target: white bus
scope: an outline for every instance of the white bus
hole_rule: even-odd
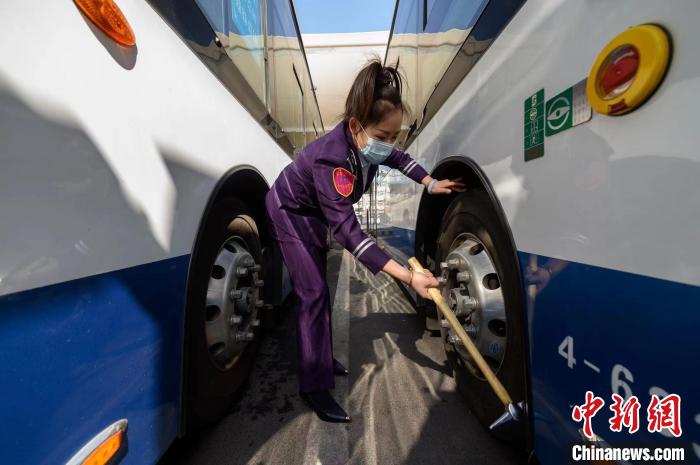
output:
[[[399,0],[385,62],[404,69],[412,114],[404,135],[404,149],[438,178],[461,176],[469,186],[467,193],[430,197],[419,187],[390,174],[377,189],[385,192],[383,217],[368,222],[381,244],[403,263],[413,254],[443,279],[442,291],[481,352],[516,401],[523,401],[529,418],[525,430],[528,446],[543,465],[569,463],[582,446],[593,444],[617,454],[620,447],[645,448],[652,458],[659,447],[681,448],[686,461],[697,462],[700,455],[700,380],[697,369],[700,287],[700,134],[693,112],[700,105],[699,2],[539,0]],[[455,335],[439,323],[433,306],[421,301],[430,328],[440,333],[459,385],[483,423],[490,426],[504,410]],[[635,399],[639,429],[612,426],[614,394],[625,400]],[[604,402],[589,426],[579,415],[588,390]],[[663,427],[655,423],[660,401],[673,402],[675,393],[681,406],[674,418],[665,404]],[[513,438],[517,430],[499,434]]]
[[[147,0],[81,0],[57,2],[13,0],[0,4],[0,366],[0,462],[10,464],[81,464],[92,454],[113,454],[125,464],[154,464],[186,425],[213,421],[224,412],[248,371],[266,313],[283,296],[284,275],[266,232],[263,197],[280,171],[304,144],[320,136],[324,130],[292,3],[288,0]]]

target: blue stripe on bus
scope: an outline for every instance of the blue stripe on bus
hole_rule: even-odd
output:
[[[571,405],[584,403],[585,390],[591,390],[606,401],[605,407],[593,420],[594,432],[612,444],[639,446],[639,442],[663,441],[666,437],[646,432],[646,408],[655,387],[682,396],[681,416],[683,435],[674,445],[687,447],[686,460],[698,461],[693,446],[700,452],[700,441],[694,445],[690,438],[700,439],[700,375],[697,369],[700,287],[569,261],[560,261],[555,266],[552,258],[540,255],[537,259],[539,266],[550,264],[561,269],[527,306],[527,325],[530,344],[531,378],[533,393],[536,454],[543,465],[569,463],[572,443],[581,441],[577,430],[582,426],[571,419]],[[611,432],[608,425],[612,392],[625,395],[625,385],[638,397],[642,406],[640,414],[640,431],[632,435]],[[404,259],[413,255],[415,231],[393,227],[379,230],[379,239]],[[524,280],[531,255],[522,251],[518,253]],[[569,335],[573,342],[572,361],[568,360],[569,346],[561,344]]]
[[[0,387],[0,447],[3,463],[24,464],[51,464],[64,463],[97,433],[118,419],[128,418],[128,453],[123,464],[154,464],[175,437],[179,429],[184,301],[189,254],[173,258],[0,297],[0,365],[3,381]]]
[[[676,393],[682,396],[681,416],[683,436],[672,445],[687,447],[686,460],[697,460],[690,438],[700,438],[700,426],[697,419],[700,412],[700,376],[697,370],[697,330],[700,326],[700,313],[697,308],[700,297],[700,287],[573,262],[560,261],[554,267],[563,267],[528,305],[527,313],[530,345],[531,374],[535,417],[535,444],[538,457],[543,464],[568,462],[571,452],[571,442],[581,441],[577,431],[582,425],[571,420],[572,405],[583,404],[587,389],[606,400],[606,405],[593,420],[594,432],[613,445],[633,445],[665,440],[664,435],[648,433],[646,411],[651,395],[660,388],[667,393]],[[633,435],[611,432],[608,423],[612,413],[609,409],[612,393],[627,394],[626,386],[641,402],[640,431]],[[519,252],[522,271],[525,277],[531,254]],[[540,266],[551,263],[553,259],[539,256],[537,260]]]

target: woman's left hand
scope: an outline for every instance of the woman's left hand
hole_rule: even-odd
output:
[[[464,192],[466,189],[466,185],[461,182],[462,177],[460,177],[452,180],[448,179],[443,179],[438,181],[433,185],[431,193],[434,194],[449,194],[453,191],[460,192]]]

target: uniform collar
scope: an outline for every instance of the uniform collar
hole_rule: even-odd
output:
[[[348,121],[340,121],[338,129],[344,133],[345,138],[348,148],[348,158],[352,169],[354,167],[354,174],[356,178],[356,188],[353,192],[353,204],[363,195],[363,188],[365,183],[361,155],[356,148],[350,131]]]
[[[344,120],[345,121],[341,121],[342,129],[345,135],[345,138],[348,145],[350,149],[356,152],[355,144],[353,140],[352,134],[349,128],[349,124],[348,122]]]
[[[346,144],[348,149],[348,158],[352,158],[354,164],[358,169],[362,167],[360,156],[355,146],[347,121],[342,121],[337,125],[338,132],[343,134],[345,139]]]

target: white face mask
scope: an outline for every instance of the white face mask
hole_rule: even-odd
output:
[[[371,164],[380,164],[387,159],[394,147],[394,144],[384,142],[374,139],[369,136],[361,125],[361,127],[367,138],[367,143],[360,151]]]

